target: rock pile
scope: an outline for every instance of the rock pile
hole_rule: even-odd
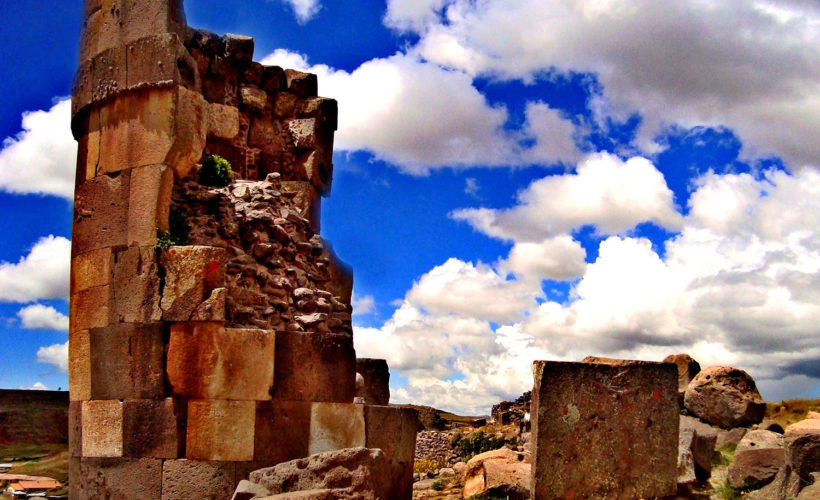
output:
[[[502,425],[513,424],[518,425],[524,420],[525,414],[530,413],[530,408],[532,392],[528,391],[513,401],[504,401],[493,406],[491,410],[491,417],[494,422]]]

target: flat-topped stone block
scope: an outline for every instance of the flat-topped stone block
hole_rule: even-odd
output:
[[[174,394],[195,399],[210,399],[258,401],[271,399],[271,389],[274,383],[274,362],[277,334],[266,330],[225,328],[220,322],[187,322],[172,324],[167,356],[167,375]]]
[[[267,402],[257,402],[254,439],[254,461],[266,464],[256,468],[268,467],[278,463],[308,456],[310,433],[311,409],[312,403],[305,402],[265,401]]]
[[[186,453],[187,459],[218,461],[253,461],[256,403],[251,401],[197,400],[193,400],[188,402]]]
[[[355,389],[355,355],[352,336],[340,334],[325,334],[283,331],[276,334],[276,354],[273,395],[275,400],[294,401],[329,402],[352,403]]]
[[[365,404],[385,406],[389,404],[390,395],[389,382],[390,377],[389,368],[386,360],[381,359],[359,358],[356,361],[356,373],[362,377],[360,384],[357,380],[356,396],[364,399]]]
[[[538,500],[560,498],[611,498],[626,499],[656,497],[674,494],[676,490],[679,416],[677,397],[677,368],[671,364],[643,362],[628,362],[619,364],[573,363],[536,361],[533,368],[534,386],[532,398],[533,474],[533,499]]]

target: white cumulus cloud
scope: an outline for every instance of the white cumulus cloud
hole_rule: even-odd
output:
[[[554,236],[568,233],[587,225],[594,226],[601,234],[614,234],[626,231],[643,222],[653,222],[662,227],[674,229],[680,228],[681,218],[675,207],[673,193],[668,187],[663,176],[648,159],[637,157],[624,161],[609,153],[598,153],[587,157],[579,163],[574,174],[548,176],[534,182],[518,195],[518,206],[504,210],[481,208],[456,210],[452,215],[455,219],[466,221],[476,229],[490,236],[507,240],[536,242]]]
[[[53,195],[68,199],[73,199],[77,146],[70,129],[70,99],[62,99],[47,111],[24,112],[22,120],[22,131],[15,136],[6,138],[3,142],[0,152],[0,190],[11,193]]]
[[[291,7],[297,20],[301,24],[305,24],[317,14],[321,8],[321,4],[319,0],[281,0]]]
[[[26,256],[21,258],[18,263],[0,262],[0,302],[28,302],[40,299],[67,298],[69,293],[70,257],[70,240],[63,237],[51,235],[40,239]]]
[[[40,304],[34,304],[20,309],[17,313],[21,326],[26,329],[68,331],[69,323],[69,318],[58,311],[53,307]]]
[[[61,372],[66,373],[68,372],[68,353],[69,345],[67,341],[66,343],[40,347],[37,352],[37,362],[52,365]]]

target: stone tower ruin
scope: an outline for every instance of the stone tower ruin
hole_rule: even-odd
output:
[[[385,387],[368,391],[381,397],[354,401],[357,365],[351,327],[352,274],[319,236],[320,200],[329,193],[332,176],[332,149],[337,113],[335,100],[318,97],[316,75],[252,62],[254,39],[237,35],[221,36],[187,27],[181,0],[85,0],[79,65],[72,93],[72,131],[79,144],[73,226],[70,313],[70,498],[154,499],[229,498],[237,483],[254,470],[319,452],[359,446],[382,449],[390,462],[391,498],[410,498],[417,417],[412,409],[386,406]],[[226,186],[205,184],[198,171],[216,155],[230,161],[235,179]],[[386,374],[365,373],[361,380],[386,381]]]

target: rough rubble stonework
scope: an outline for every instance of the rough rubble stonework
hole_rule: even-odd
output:
[[[333,138],[337,119],[336,101],[317,96],[317,76],[253,62],[254,39],[239,35],[219,35],[187,27],[182,0],[85,0],[78,69],[72,91],[72,131],[79,144],[73,222],[70,321],[70,498],[229,498],[239,482],[255,470],[322,452],[357,446],[378,446],[385,455],[374,474],[394,481],[388,498],[410,498],[417,415],[403,407],[354,405],[356,363],[351,324],[352,273],[319,235],[320,202],[331,191]],[[224,188],[200,185],[198,169],[213,154],[231,161],[233,181]],[[384,389],[376,402],[387,405]]]

